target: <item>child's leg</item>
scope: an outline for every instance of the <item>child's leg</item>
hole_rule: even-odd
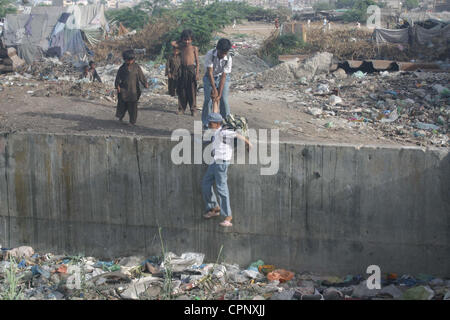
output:
[[[208,119],[207,121],[208,116],[211,111],[211,95],[212,87],[210,83],[209,79],[206,75],[203,77],[204,91],[204,100],[202,112],[202,120],[203,126],[207,128],[208,126]]]
[[[232,215],[230,202],[229,191],[227,183],[227,172],[229,163],[225,163],[220,164],[216,163],[216,168],[214,177],[216,182],[216,187],[219,197],[219,205],[221,209],[221,214],[227,218],[227,220],[231,220]]]
[[[136,101],[132,101],[134,102],[127,102],[129,115],[131,125],[132,124],[136,124],[137,118],[137,111],[138,113],[137,106],[138,102]]]
[[[127,111],[127,104],[123,100],[119,98],[118,101],[116,111],[116,117],[120,119],[118,120],[122,120],[125,115]]]
[[[174,79],[168,79],[168,83],[169,95],[171,96],[175,96],[176,87],[176,83]]]
[[[178,93],[177,91],[178,97],[178,111],[180,112],[184,112],[186,108],[187,104],[186,97],[186,91],[184,87],[180,83],[178,87]]]
[[[214,168],[216,164],[214,163],[210,165],[209,165],[205,174],[202,181],[202,193],[203,199],[205,203],[206,211],[210,211],[212,209],[217,207],[217,200],[213,190],[213,186],[215,174],[214,175],[215,168]]]
[[[197,87],[197,83],[195,74],[195,70],[194,72],[191,76],[191,80],[192,79],[188,96],[190,108],[191,112],[192,112],[196,111],[197,107],[196,106],[196,99]]]
[[[229,86],[230,84],[229,80],[229,76],[227,75],[225,84],[223,89],[222,96],[220,102],[220,112],[223,118],[226,119],[226,118],[230,113],[230,109],[228,101]]]

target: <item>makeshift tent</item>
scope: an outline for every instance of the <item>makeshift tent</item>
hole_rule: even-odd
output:
[[[444,25],[438,26],[431,29],[426,29],[418,25],[402,29],[388,29],[376,28],[372,35],[372,39],[378,43],[388,43],[411,44],[424,45],[429,43],[434,39],[439,39],[445,41],[450,41],[450,25]]]
[[[102,39],[109,28],[107,21],[104,14],[104,5],[90,5],[88,6],[50,7],[33,7],[30,14],[9,14],[6,16],[3,36],[3,40],[6,46],[13,46],[17,47],[19,56],[28,63],[30,63],[41,58],[44,52],[52,56],[62,56],[66,51],[81,58],[86,52],[86,47],[84,39],[90,43],[94,43]]]
[[[438,27],[435,27],[431,29],[426,29],[420,26],[415,26],[413,35],[415,40],[418,43],[422,45],[429,43],[433,38],[439,38],[445,40],[450,41],[450,24],[442,28]]]
[[[393,43],[408,44],[410,36],[409,35],[409,28],[392,30],[390,29],[376,28],[373,33],[372,38],[378,43]]]

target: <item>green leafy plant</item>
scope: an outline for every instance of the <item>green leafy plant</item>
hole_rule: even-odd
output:
[[[417,0],[405,0],[404,3],[404,4],[408,10],[416,8],[419,6],[419,1]]]
[[[159,230],[159,235],[161,243],[162,256],[164,263],[165,275],[164,273],[163,293],[163,299],[168,300],[172,299],[172,267],[170,261],[170,257],[167,256],[161,232],[162,227],[159,227],[158,232]]]
[[[278,59],[279,55],[290,54],[294,54],[297,50],[306,46],[306,45],[298,35],[292,34],[286,34],[284,35],[274,35],[266,40],[261,48],[258,52],[259,57],[266,61],[270,65],[275,65],[279,63]]]
[[[313,9],[317,11],[323,11],[335,9],[335,5],[327,2],[318,2],[313,5]]]
[[[265,20],[273,20],[278,15],[283,16],[286,14],[279,10],[268,10],[251,6],[243,2],[215,2],[210,4],[206,4],[202,2],[190,0],[183,2],[179,7],[174,7],[169,4],[167,0],[158,0],[156,1],[144,1],[135,7],[106,12],[107,18],[112,21],[121,22],[126,28],[140,30],[146,30],[146,25],[160,23],[161,19],[174,22],[170,25],[170,30],[165,33],[155,42],[152,45],[158,53],[162,52],[164,58],[172,52],[170,42],[179,39],[182,31],[186,29],[192,30],[194,35],[193,44],[199,47],[200,52],[204,53],[212,47],[216,35],[228,25],[232,25],[234,21],[238,22],[244,19],[250,19],[253,17],[260,17]]]
[[[19,281],[24,275],[17,276],[17,264],[14,258],[11,258],[9,268],[5,271],[6,277],[5,276],[6,289],[2,295],[2,299],[7,300],[22,300],[23,298],[22,290],[20,287]]]
[[[358,21],[361,22],[365,22],[367,19],[367,8],[371,5],[378,5],[377,3],[372,0],[355,0],[355,1],[352,6],[352,9],[346,12],[343,16],[343,20],[347,22],[354,22]]]
[[[13,1],[9,0],[0,0],[0,18],[3,18],[7,15],[5,14],[16,13],[17,11],[17,9],[12,5]]]

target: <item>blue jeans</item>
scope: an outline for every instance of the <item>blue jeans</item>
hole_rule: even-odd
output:
[[[208,76],[206,74],[203,78],[204,90],[204,100],[202,112],[202,122],[204,127],[208,127],[208,116],[212,111],[212,104],[211,95],[212,87]],[[230,108],[228,102],[228,97],[230,81],[230,76],[227,74],[220,102],[220,113],[225,120],[230,113]],[[221,76],[214,77],[216,89],[220,86],[220,80]]]
[[[208,168],[203,178],[202,183],[202,194],[206,207],[206,212],[219,205],[221,210],[220,214],[226,217],[231,216],[231,209],[230,202],[229,191],[227,183],[227,172],[229,163],[228,161],[224,161],[220,163],[215,162],[208,166]],[[219,196],[219,201],[217,201],[213,188],[214,180],[216,184],[216,189]]]

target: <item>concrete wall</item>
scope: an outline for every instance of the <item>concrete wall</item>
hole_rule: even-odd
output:
[[[107,258],[137,254],[160,254],[159,225],[167,248],[178,254],[189,251],[206,253],[208,261],[215,261],[222,244],[225,260],[245,265],[257,259],[296,271],[312,271],[337,274],[365,273],[367,266],[377,264],[383,272],[414,273],[429,273],[442,276],[450,276],[450,162],[448,152],[415,148],[386,148],[331,145],[280,144],[280,170],[275,176],[260,176],[259,165],[232,165],[228,171],[234,221],[232,230],[225,230],[217,224],[221,220],[204,220],[200,184],[205,165],[173,165],[170,158],[171,149],[176,143],[164,138],[111,137],[38,134],[2,134],[0,138],[0,244],[4,247],[30,245],[40,251],[92,255]]]

